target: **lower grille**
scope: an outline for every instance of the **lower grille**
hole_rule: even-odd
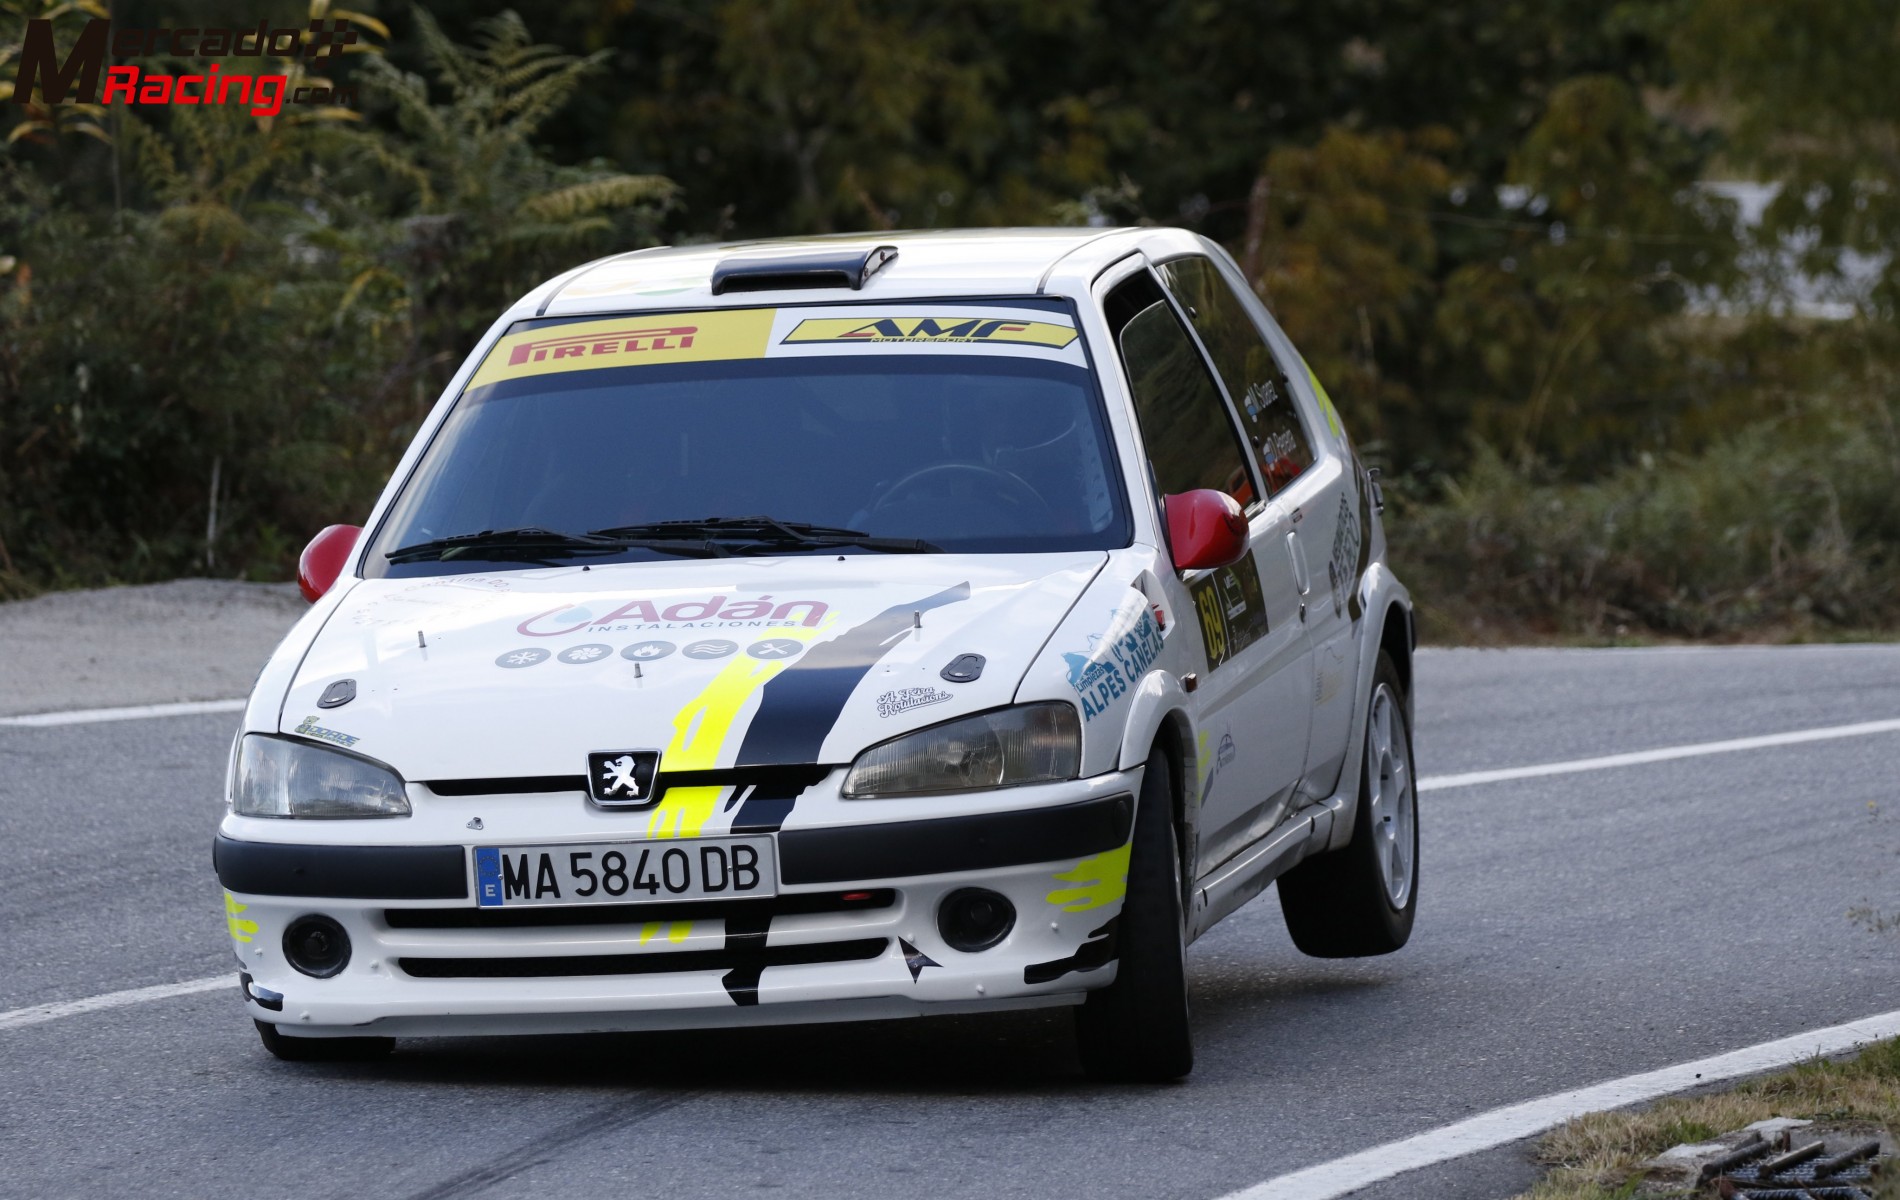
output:
[[[890,939],[873,938],[818,944],[736,950],[716,950],[581,956],[485,958],[401,958],[397,960],[404,973],[417,978],[517,978],[629,975],[705,971],[755,971],[764,967],[820,964],[872,960],[886,952]]]
[[[384,919],[392,929],[486,929],[624,925],[718,919],[749,922],[783,916],[853,912],[888,908],[896,903],[896,890],[885,888],[837,892],[790,894],[752,900],[714,900],[637,904],[560,907],[483,908],[393,908],[384,910]]]

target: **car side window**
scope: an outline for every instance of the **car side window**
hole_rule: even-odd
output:
[[[1187,314],[1228,390],[1258,459],[1262,478],[1270,496],[1279,493],[1313,463],[1311,444],[1299,414],[1288,381],[1271,349],[1229,285],[1209,258],[1193,256],[1170,261],[1159,268],[1168,287]]]
[[[1226,406],[1202,358],[1153,278],[1145,270],[1115,288],[1104,305],[1133,393],[1137,415],[1160,493],[1168,495],[1206,487],[1227,493],[1245,507],[1256,499],[1252,478]]]

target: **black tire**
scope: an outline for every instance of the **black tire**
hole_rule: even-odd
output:
[[[387,1056],[394,1050],[395,1038],[386,1037],[307,1038],[282,1034],[274,1024],[253,1020],[264,1048],[280,1060],[298,1062],[326,1062],[371,1060]]]
[[[1075,1011],[1075,1030],[1082,1066],[1091,1078],[1108,1081],[1165,1082],[1187,1075],[1194,1066],[1185,966],[1185,931],[1180,857],[1174,821],[1172,761],[1158,745],[1150,756],[1137,803],[1124,905],[1116,924],[1119,964],[1115,983],[1093,992]]]
[[[1284,920],[1295,944],[1304,954],[1324,958],[1368,957],[1395,952],[1407,943],[1415,920],[1418,891],[1418,826],[1416,780],[1412,750],[1410,715],[1400,677],[1390,657],[1381,650],[1367,704],[1366,737],[1353,836],[1345,847],[1308,859],[1280,878],[1278,884]],[[1381,804],[1383,819],[1374,813],[1374,782],[1390,788],[1395,772],[1382,772],[1375,753],[1375,723],[1383,695],[1395,731],[1389,763],[1402,751],[1405,782],[1399,793],[1404,812],[1394,813],[1392,803]],[[1403,899],[1395,904],[1389,870],[1393,850],[1406,839],[1410,844]],[[1409,830],[1398,829],[1409,814]]]

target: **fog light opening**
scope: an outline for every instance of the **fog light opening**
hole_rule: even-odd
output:
[[[293,968],[306,975],[317,978],[327,978],[340,974],[351,958],[351,943],[342,926],[333,918],[319,914],[310,914],[298,918],[289,925],[283,937],[283,949],[286,959]]]
[[[987,950],[1001,942],[1013,928],[1017,913],[1010,901],[1001,894],[982,888],[965,888],[952,892],[943,899],[938,910],[939,931],[945,943],[957,951],[971,953]]]

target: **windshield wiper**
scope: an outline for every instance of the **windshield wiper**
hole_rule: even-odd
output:
[[[708,545],[688,546],[669,541],[651,542],[642,539],[592,534],[572,534],[536,527],[481,531],[438,538],[394,549],[384,556],[392,563],[469,558],[494,561],[508,559],[545,563],[583,555],[610,554],[638,548],[651,549],[673,554],[701,554],[712,556],[722,552]]]
[[[942,548],[922,539],[880,537],[857,530],[792,521],[783,521],[767,516],[715,517],[696,520],[674,520],[612,527],[590,531],[592,536],[608,538],[634,538],[646,540],[698,540],[710,543],[735,541],[748,544],[737,548],[742,553],[768,548],[797,547],[817,549],[848,547],[895,553],[942,553]]]

